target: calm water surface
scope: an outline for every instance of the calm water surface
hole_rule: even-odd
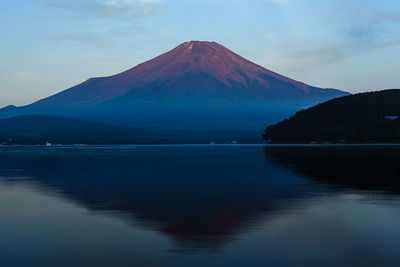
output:
[[[0,147],[0,266],[400,266],[400,146],[229,146],[143,146],[97,147]]]

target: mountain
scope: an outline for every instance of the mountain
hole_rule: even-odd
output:
[[[275,143],[299,143],[322,142],[369,143],[400,143],[400,89],[393,89],[374,92],[363,93],[337,98],[296,113],[296,114],[289,119],[270,126],[265,131],[264,138]]]
[[[247,60],[215,42],[190,41],[182,44],[170,51],[144,63],[138,65],[126,71],[109,77],[93,78],[73,87],[29,105],[21,107],[10,106],[0,111],[0,118],[26,114],[40,114],[55,115],[123,125],[158,127],[177,127],[202,129],[218,127],[223,130],[230,129],[227,125],[231,125],[235,130],[239,127],[258,129],[269,117],[273,120],[281,119],[302,107],[312,105],[333,98],[349,94],[338,90],[317,88],[291,79],[266,69]]]

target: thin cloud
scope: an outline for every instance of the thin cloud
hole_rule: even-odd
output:
[[[111,44],[100,34],[92,33],[88,32],[85,32],[81,33],[69,33],[58,35],[48,39],[47,41],[50,43],[58,44],[67,42],[70,43],[74,43],[81,44],[87,46],[103,49],[108,47]]]
[[[145,29],[137,23],[142,19],[161,15],[165,13],[167,9],[162,6],[158,0],[104,0],[100,1],[96,0],[52,0],[54,1],[46,0],[40,4],[49,8],[58,10],[58,12],[67,12],[68,16],[74,23],[79,25],[78,27],[79,31],[57,33],[53,36],[46,39],[48,43],[57,45],[66,43],[81,45],[98,49],[106,49],[115,45],[114,38],[117,34],[120,41],[121,37],[121,33],[132,35],[133,33],[138,34],[151,31],[149,29]],[[93,23],[89,23],[91,19],[100,21],[99,26],[93,27]],[[75,20],[74,16],[80,18]],[[89,18],[89,20],[84,19]]]
[[[388,47],[400,45],[400,11],[388,8],[369,0],[349,2],[336,0],[327,8],[319,6],[314,6],[314,12],[320,14],[323,18],[320,23],[325,26],[324,29],[329,29],[329,34],[323,31],[311,31],[308,33],[299,29],[303,33],[300,40],[296,34],[292,39],[289,33],[284,31],[277,33],[268,39],[269,47],[268,52],[264,57],[263,61],[270,63],[272,58],[276,65],[292,73],[302,73],[311,72],[322,66],[338,62],[350,57],[371,52],[371,51]],[[309,25],[313,30],[312,25],[299,24],[301,25],[291,24],[292,29],[305,28]],[[301,4],[297,2],[297,6],[291,7],[287,7],[290,12],[294,12],[295,7],[301,10]],[[332,39],[315,38],[313,37],[319,34]],[[310,38],[311,42],[305,43],[303,38]],[[308,12],[311,7],[307,7]]]
[[[59,0],[57,1],[51,1],[42,2],[42,4],[48,7],[74,12],[81,14],[91,15],[92,16],[105,18],[110,17],[138,17],[157,16],[163,14],[166,10],[162,6],[158,4],[154,1],[126,1],[117,0],[98,2],[99,1],[89,0],[81,1],[71,0],[67,1],[63,0]]]

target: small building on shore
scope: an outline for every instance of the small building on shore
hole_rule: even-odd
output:
[[[399,118],[399,116],[395,115],[391,115],[389,116],[385,116],[384,119],[389,120],[398,120]]]

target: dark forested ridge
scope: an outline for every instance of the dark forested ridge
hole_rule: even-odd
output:
[[[264,139],[276,143],[307,143],[318,142],[353,143],[400,143],[400,89],[392,89],[382,91],[362,93],[333,99],[305,110],[300,111],[290,118],[270,126],[265,130]]]

